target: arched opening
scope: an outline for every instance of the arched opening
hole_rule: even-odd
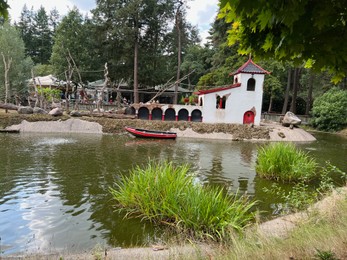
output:
[[[192,111],[191,116],[191,121],[196,122],[201,122],[202,120],[202,112],[200,110],[196,109]]]
[[[165,116],[164,120],[167,121],[175,121],[176,117],[175,110],[172,108],[168,108],[165,112]]]
[[[247,111],[244,113],[243,124],[254,124],[254,120],[255,116],[253,111]]]
[[[178,121],[188,121],[188,117],[189,115],[188,110],[184,109],[181,109],[178,113]]]
[[[161,108],[154,108],[152,111],[152,120],[162,120],[162,115],[163,113]]]
[[[250,78],[247,82],[247,91],[255,91],[255,86],[256,82],[254,78]]]
[[[128,115],[135,115],[136,113],[136,111],[134,107],[127,107],[125,110],[125,114]]]
[[[138,113],[138,117],[139,119],[148,120],[149,118],[149,110],[145,107],[141,107],[140,109],[139,107]]]

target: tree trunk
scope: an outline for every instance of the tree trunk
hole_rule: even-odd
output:
[[[134,103],[137,104],[139,103],[138,83],[138,45],[139,31],[138,16],[135,21],[135,32],[134,51]]]
[[[300,70],[299,68],[295,68],[294,73],[293,89],[292,100],[290,108],[290,111],[295,114],[296,114],[296,104],[297,94],[299,86],[299,80]]]
[[[282,114],[285,114],[287,112],[289,97],[290,90],[291,84],[292,71],[290,67],[288,70],[287,86],[286,87],[285,98],[282,110]]]
[[[311,109],[312,102],[312,98],[313,84],[314,75],[311,69],[310,73],[309,84],[308,94],[306,103],[306,107],[305,114],[308,115]]]
[[[8,58],[7,62],[5,56],[5,55],[2,53],[1,53],[3,58],[4,68],[5,91],[5,99],[4,101],[6,105],[8,103],[9,93],[10,87],[9,78],[8,74],[11,67],[12,60],[12,56],[11,58]],[[7,113],[7,110],[6,111]]]
[[[174,97],[173,104],[177,104],[178,102],[178,91],[180,75],[181,59],[181,18],[181,13],[180,9],[183,4],[184,3],[180,1],[180,4],[178,8],[177,7],[176,18],[176,25],[178,40],[178,49],[177,53],[178,57],[177,71],[175,88],[174,93]]]
[[[268,110],[268,113],[271,113],[272,110],[273,98],[271,94],[270,98]]]
[[[36,98],[35,102],[34,107],[38,107],[40,97],[39,99],[39,95],[36,82],[34,72],[32,68],[31,72],[32,78],[33,81],[35,94]],[[29,104],[30,106],[30,101]]]

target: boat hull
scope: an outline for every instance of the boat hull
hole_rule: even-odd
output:
[[[125,127],[125,130],[131,134],[136,137],[143,138],[147,138],[166,139],[175,139],[177,136],[177,134],[173,132],[158,131],[142,129],[135,128],[129,127]]]

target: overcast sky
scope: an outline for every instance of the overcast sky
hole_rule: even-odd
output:
[[[87,13],[96,6],[95,0],[55,0],[57,1],[49,0],[8,0],[8,3],[10,6],[9,12],[12,20],[18,20],[24,5],[26,4],[29,10],[32,6],[36,12],[42,5],[48,13],[51,9],[52,10],[55,6],[61,16],[65,15],[67,12],[75,6],[79,9],[82,14],[86,14]],[[193,25],[198,26],[201,38],[204,39],[208,36],[208,32],[210,25],[214,20],[218,9],[218,0],[189,0],[188,4],[190,8],[187,10],[188,14],[188,21]]]

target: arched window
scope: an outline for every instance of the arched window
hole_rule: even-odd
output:
[[[247,83],[247,91],[255,91],[255,84],[256,82],[254,78],[250,78]]]

